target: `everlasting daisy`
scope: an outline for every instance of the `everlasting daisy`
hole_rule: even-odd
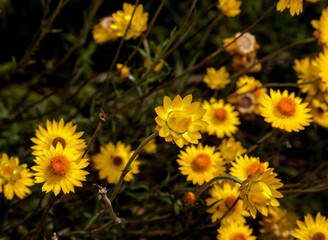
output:
[[[115,13],[112,14],[113,19],[114,17],[115,22],[110,25],[111,29],[113,29],[118,37],[123,37],[126,31],[127,30],[127,35],[126,33],[125,40],[127,40],[131,38],[135,39],[140,36],[143,32],[147,30],[148,13],[144,13],[143,10],[143,5],[139,4],[136,8],[134,15],[128,30],[127,29],[132,16],[135,6],[127,3],[123,3],[123,11],[120,10]]]
[[[321,20],[312,20],[311,22],[312,26],[316,29],[313,34],[318,40],[318,43],[321,45],[325,45],[323,46],[328,47],[328,8],[325,8],[322,12],[320,19]]]
[[[323,127],[328,128],[328,106],[326,103],[322,102],[321,102],[317,99],[313,99],[311,106],[312,111],[311,112],[313,116],[313,122],[314,122]]]
[[[242,2],[239,0],[218,0],[217,8],[225,15],[228,17],[234,17],[240,14],[240,9]]]
[[[205,114],[203,119],[209,124],[206,130],[210,135],[215,135],[219,138],[223,138],[225,136],[229,137],[238,131],[238,127],[237,127],[240,123],[238,116],[238,112],[234,111],[234,107],[230,104],[225,104],[223,99],[218,100],[218,101],[213,98],[211,98],[210,102],[204,101],[203,108],[207,110]]]
[[[21,199],[25,197],[26,195],[31,193],[28,187],[34,185],[32,177],[33,175],[27,168],[26,164],[19,165],[19,159],[16,157],[9,157],[5,152],[0,159],[0,194],[3,190],[5,198],[9,200],[13,199],[14,194]]]
[[[83,132],[75,132],[77,127],[76,125],[73,126],[72,122],[65,124],[62,118],[59,123],[53,120],[52,124],[48,119],[46,125],[46,129],[39,125],[39,129],[36,130],[36,138],[31,138],[31,141],[37,144],[31,147],[34,151],[31,153],[35,156],[39,156],[44,154],[44,151],[48,151],[51,146],[55,147],[60,144],[64,148],[69,146],[77,150],[82,152],[86,148],[86,144],[85,140],[80,138],[83,134]]]
[[[224,45],[226,45],[233,41],[235,38],[239,38],[237,40],[225,48],[226,52],[227,50],[230,55],[237,55],[235,54],[242,55],[247,55],[252,53],[256,53],[256,52],[259,48],[260,47],[256,40],[255,36],[248,32],[244,33],[241,37],[241,33],[239,32],[234,35],[234,37],[229,38],[225,38],[223,41]]]
[[[166,142],[173,142],[181,148],[189,143],[198,144],[198,140],[202,137],[199,131],[209,125],[202,119],[206,111],[206,110],[202,108],[199,102],[192,103],[192,95],[190,94],[183,99],[178,95],[172,100],[166,96],[164,97],[163,106],[159,106],[155,108],[155,110],[158,116],[155,119],[157,124],[156,128],[159,132],[159,136],[164,137]]]
[[[145,146],[144,145],[143,151],[147,153],[148,154],[156,153],[157,151],[157,145],[155,141],[155,139],[150,140]]]
[[[223,139],[222,143],[218,147],[224,160],[226,160],[227,163],[231,163],[235,158],[235,157],[240,155],[247,151],[245,150],[247,149],[243,148],[243,147],[239,141],[234,141],[236,140],[232,137],[228,138],[230,139]]]
[[[89,163],[87,158],[81,158],[83,153],[74,149],[70,147],[63,148],[61,144],[57,144],[55,149],[55,147],[51,145],[49,150],[44,152],[44,155],[39,156],[38,155],[34,161],[37,165],[33,166],[32,169],[36,171],[35,176],[35,183],[40,183],[44,182],[42,187],[42,191],[48,192],[53,191],[55,195],[58,195],[62,190],[65,195],[71,192],[75,193],[74,186],[82,187],[81,181],[86,181],[86,175],[90,173],[82,169],[87,167]]]
[[[100,153],[96,155],[92,158],[95,165],[95,169],[99,170],[99,176],[101,180],[106,178],[108,183],[112,184],[117,183],[121,175],[123,170],[131,157],[135,151],[131,151],[131,145],[125,145],[119,141],[116,146],[110,142],[104,147],[100,147]],[[139,174],[139,169],[140,161],[134,160],[131,165],[131,170],[125,175],[124,180],[126,181],[130,181],[134,178],[133,174]]]
[[[191,181],[195,184],[201,185],[205,182],[207,182],[213,178],[222,174],[225,172],[224,162],[219,152],[214,152],[216,147],[204,146],[203,148],[202,144],[198,144],[197,149],[194,145],[186,147],[185,151],[180,151],[177,161],[179,165],[179,169],[183,175],[187,175],[187,180]]]
[[[322,91],[328,91],[328,48],[324,48],[324,49],[323,53],[319,53],[318,65],[319,71],[319,75],[321,79],[320,86]]]
[[[287,7],[290,11],[291,16],[298,15],[303,12],[303,0],[279,0],[278,4],[277,5],[277,11],[283,12]]]
[[[281,208],[277,207],[271,207],[271,205],[268,209],[268,216],[262,216],[262,221],[260,221],[260,223],[262,227],[260,230],[261,233],[265,233],[269,234],[268,239],[273,240],[291,240],[293,239],[292,234],[294,233],[294,229],[296,225],[297,216],[293,213]]]
[[[279,179],[275,178],[277,174],[273,173],[272,169],[268,169],[262,173],[258,169],[255,174],[249,176],[247,180],[243,181],[242,185],[240,188],[241,194],[240,192],[240,197],[243,201],[243,208],[250,211],[253,218],[257,217],[256,216],[257,210],[267,217],[268,213],[268,205],[275,206],[280,206],[279,201],[275,198],[282,198],[283,196],[277,189],[283,186]]]
[[[232,222],[230,223],[221,225],[218,231],[217,239],[220,240],[254,240],[258,239],[256,237],[251,235],[253,231],[249,226],[242,224],[244,223],[236,222]]]
[[[212,222],[215,222],[224,216],[226,213],[233,205],[237,201],[238,201],[235,205],[223,219],[221,223],[234,222],[245,222],[245,216],[249,216],[248,212],[242,208],[242,200],[238,199],[240,193],[239,186],[225,182],[224,182],[222,186],[215,185],[210,191],[210,197],[206,199],[206,205],[211,207],[206,211],[212,214],[211,218]]]
[[[314,221],[313,217],[309,214],[304,217],[304,222],[300,221],[297,221],[298,228],[293,231],[295,231],[293,235],[296,239],[303,240],[324,240],[328,239],[328,221],[326,217],[322,216],[320,212],[318,212]]]
[[[102,44],[108,41],[113,41],[117,39],[118,38],[116,35],[116,31],[111,28],[110,25],[116,21],[112,18],[114,17],[109,16],[102,19],[101,19],[100,23],[94,26],[92,32],[94,40],[99,44]]]
[[[249,175],[254,175],[257,170],[258,170],[262,173],[266,171],[268,167],[268,162],[261,163],[259,157],[249,157],[248,155],[245,155],[241,156],[237,156],[235,160],[235,162],[232,162],[232,166],[230,169],[230,174],[243,181],[247,179]]]
[[[117,62],[116,67],[120,72],[120,78],[123,79],[127,78],[128,77],[130,73],[130,69],[129,67],[125,65],[123,67],[123,64],[118,63]]]
[[[265,94],[261,100],[261,105],[260,110],[261,114],[266,122],[271,123],[272,127],[287,131],[288,132],[303,130],[304,126],[308,126],[312,120],[312,116],[309,112],[312,110],[307,107],[308,103],[302,103],[302,99],[298,97],[295,97],[295,93],[288,94],[288,91],[286,90],[281,94],[280,90],[275,91],[271,89],[270,92],[270,96]]]
[[[210,88],[214,90],[217,90],[225,88],[231,81],[229,78],[230,75],[229,74],[226,70],[225,66],[222,66],[220,69],[216,70],[213,67],[209,68],[206,69],[207,74],[204,76],[203,80],[207,85]]]
[[[186,192],[183,197],[183,199],[186,205],[192,205],[195,201],[196,197],[195,199],[195,194],[192,192]]]

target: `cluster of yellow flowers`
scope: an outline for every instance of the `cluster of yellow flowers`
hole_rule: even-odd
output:
[[[143,32],[147,30],[148,13],[143,12],[143,6],[142,4],[135,6],[124,2],[123,6],[123,10],[120,10],[110,16],[101,19],[100,23],[94,26],[93,33],[93,37],[98,44],[104,43],[108,41],[113,41],[121,37],[125,37],[125,40],[128,40],[132,38],[135,39],[140,36]]]

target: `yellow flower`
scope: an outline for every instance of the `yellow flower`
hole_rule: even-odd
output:
[[[64,194],[68,194],[70,192],[75,192],[74,186],[82,187],[81,181],[86,181],[86,175],[90,173],[81,169],[87,167],[89,163],[87,158],[82,158],[83,152],[77,151],[73,148],[67,147],[63,148],[61,144],[57,144],[55,149],[55,147],[51,145],[49,150],[44,152],[44,155],[38,156],[34,160],[37,165],[33,166],[32,169],[36,171],[35,176],[35,183],[40,183],[44,182],[42,187],[42,191],[48,192],[53,191],[55,195],[58,195],[62,189]]]
[[[117,70],[121,71],[120,72],[120,78],[123,79],[127,78],[128,77],[130,73],[130,69],[129,67],[125,65],[123,67],[123,64],[117,63],[116,66]]]
[[[221,188],[216,183],[210,191],[210,197],[206,199],[206,205],[211,207],[207,209],[207,212],[212,214],[211,216],[211,220],[213,223],[222,218],[225,214],[233,205],[237,201],[238,201],[235,205],[229,212],[222,220],[223,225],[228,222],[245,222],[245,216],[249,216],[248,212],[242,208],[242,202],[239,198],[240,191],[238,186],[236,184],[232,184],[224,182]]]
[[[144,145],[143,151],[147,153],[148,154],[156,153],[157,151],[157,147],[155,139],[150,140],[145,146]]]
[[[327,8],[323,10],[321,15],[320,20],[312,20],[311,22],[312,26],[316,29],[313,34],[318,40],[318,43],[321,45],[325,45],[323,46],[328,47],[328,8]]]
[[[256,237],[251,235],[253,231],[251,228],[243,223],[237,222],[232,222],[230,223],[221,225],[218,231],[217,239],[220,240],[254,240],[258,239]]]
[[[240,155],[247,151],[245,150],[247,149],[243,148],[243,147],[239,141],[234,141],[236,140],[232,137],[228,138],[230,139],[223,139],[222,143],[218,147],[220,151],[222,156],[227,163],[231,163],[235,158],[235,157]]]
[[[313,96],[317,94],[320,83],[319,81],[312,83],[307,84],[305,83],[313,81],[320,78],[319,77],[318,71],[319,73],[318,64],[318,59],[311,59],[307,57],[299,60],[297,59],[295,60],[293,68],[297,74],[298,78],[299,78],[297,82],[299,84],[302,93],[306,93],[311,96]]]
[[[225,104],[222,98],[217,101],[211,97],[210,102],[204,101],[203,108],[207,110],[206,114],[205,114],[203,119],[209,124],[205,130],[211,135],[215,135],[219,138],[223,138],[225,135],[229,137],[238,131],[238,127],[235,127],[240,124],[238,116],[238,112],[234,111],[234,107],[230,104]]]
[[[235,162],[232,162],[232,166],[230,169],[230,174],[235,177],[243,181],[247,180],[248,176],[253,175],[255,174],[258,169],[261,173],[262,173],[266,171],[268,167],[268,162],[261,163],[259,157],[249,157],[249,156],[245,154],[245,155],[236,157]]]
[[[318,65],[319,71],[319,75],[321,79],[321,83],[320,86],[322,91],[328,91],[328,48],[324,48],[324,49],[323,53],[319,53]]]
[[[229,103],[237,104],[237,108],[241,114],[250,114],[254,112],[254,113],[258,114],[260,113],[259,108],[260,104],[258,103],[268,89],[262,87],[262,83],[258,80],[257,80],[253,77],[245,75],[243,76],[238,78],[236,85],[237,90],[232,94],[234,95],[238,95],[238,97],[233,98],[229,99]]]
[[[247,55],[253,53],[254,53],[259,49],[259,45],[256,40],[255,36],[248,32],[244,33],[241,37],[238,37],[242,34],[239,32],[237,33],[236,33],[234,37],[229,38],[225,38],[223,41],[224,45],[226,45],[233,41],[235,38],[239,38],[237,40],[228,46],[227,46],[225,50],[231,55],[237,55],[235,54],[243,55]]]
[[[192,205],[195,201],[195,194],[192,192],[186,192],[184,195],[183,199],[186,205]]]
[[[272,172],[273,169],[268,169],[263,173],[258,169],[255,174],[249,176],[247,180],[243,181],[242,185],[240,188],[241,192],[240,197],[243,201],[243,208],[250,211],[253,218],[257,217],[256,216],[257,210],[267,217],[268,214],[268,205],[275,206],[280,206],[279,201],[275,198],[281,198],[284,196],[280,192],[275,190],[283,186],[279,179],[275,178],[277,174]]]
[[[31,141],[37,144],[31,147],[34,151],[31,153],[35,156],[45,155],[45,151],[49,150],[52,145],[55,149],[59,142],[63,148],[70,147],[82,152],[86,148],[86,144],[84,139],[80,139],[84,132],[75,132],[77,126],[72,124],[72,122],[65,124],[63,119],[61,119],[58,124],[54,119],[52,124],[48,119],[46,125],[48,129],[45,129],[39,125],[39,129],[36,130],[36,138],[31,138]]]
[[[260,230],[261,233],[267,233],[270,235],[266,238],[268,239],[273,240],[291,240],[295,239],[292,236],[292,235],[296,226],[296,224],[297,216],[293,213],[281,208],[277,207],[271,207],[271,205],[268,209],[268,216],[262,216],[262,221],[260,221],[260,223],[262,227]]]
[[[207,182],[213,178],[222,174],[225,172],[224,162],[219,152],[214,152],[216,147],[204,146],[200,143],[197,148],[193,145],[186,147],[185,151],[180,151],[177,161],[179,165],[179,169],[183,175],[187,175],[187,180],[191,181],[195,184],[201,185],[205,182]]]
[[[116,146],[110,142],[104,147],[100,147],[100,153],[96,154],[92,159],[95,165],[95,169],[99,170],[99,176],[101,180],[107,178],[107,182],[111,184],[114,183],[116,184],[118,182],[123,170],[131,157],[135,151],[131,151],[131,145],[125,145],[119,141]],[[133,174],[139,174],[139,169],[140,161],[135,159],[130,166],[131,170],[125,175],[124,180],[126,181],[130,181],[134,178]]]
[[[241,1],[237,0],[218,0],[218,4],[216,5],[219,10],[225,15],[228,17],[234,17],[240,14],[240,7],[242,3]]]
[[[160,72],[163,67],[164,63],[163,62],[159,62],[153,67],[152,71],[156,73]],[[150,68],[153,64],[152,60],[150,65],[149,65],[147,60],[144,61],[144,66],[146,69]]]
[[[131,38],[135,39],[140,36],[143,32],[147,30],[148,13],[144,13],[143,10],[143,5],[141,4],[137,6],[130,25],[128,31],[127,28],[128,26],[132,16],[135,6],[127,3],[123,3],[123,11],[120,10],[115,13],[112,14],[113,19],[114,17],[115,22],[110,25],[111,28],[115,31],[116,31],[116,35],[119,37],[123,37],[127,29],[127,33],[125,37],[125,41]]]
[[[304,126],[308,126],[312,120],[312,115],[309,113],[312,109],[306,108],[309,103],[302,103],[302,99],[298,97],[295,97],[295,93],[288,94],[288,91],[286,90],[281,94],[280,90],[276,91],[270,89],[270,93],[271,97],[269,95],[265,94],[261,101],[262,106],[260,108],[261,114],[266,122],[271,123],[272,127],[277,128],[289,132],[303,130]]]
[[[237,55],[233,56],[231,66],[232,64],[232,68],[234,71],[243,70],[247,70],[246,74],[247,73],[254,73],[259,72],[262,68],[262,67],[261,63],[257,63],[256,52],[252,52],[252,53],[245,55]]]
[[[283,12],[287,7],[290,11],[290,13],[293,17],[295,14],[298,15],[303,12],[303,0],[279,0],[278,4],[277,5],[277,11]]]
[[[117,39],[116,32],[109,26],[116,21],[110,16],[102,19],[101,19],[100,23],[99,23],[93,27],[93,32],[92,30],[94,40],[99,44],[105,43],[105,42],[109,41],[113,41]]]
[[[208,68],[206,70],[207,74],[204,76],[203,80],[207,85],[210,88],[214,90],[217,90],[225,88],[231,81],[229,78],[230,75],[229,74],[226,70],[225,66],[224,66],[217,70],[216,71],[214,67]]]
[[[190,94],[182,99],[178,94],[172,101],[169,97],[165,96],[163,102],[163,106],[159,106],[155,108],[155,110],[158,116],[155,119],[157,125],[156,130],[159,131],[159,136],[164,137],[166,142],[173,142],[181,148],[189,143],[198,144],[198,140],[202,137],[199,131],[209,125],[204,121],[202,119],[206,111],[206,110],[202,108],[199,102],[192,103],[192,95]]]
[[[328,106],[326,103],[322,102],[321,102],[317,99],[313,99],[311,106],[312,111],[311,112],[313,116],[313,122],[314,122],[323,127],[328,128]]]
[[[27,164],[19,165],[19,159],[16,157],[9,157],[5,152],[0,159],[0,194],[3,190],[5,198],[9,200],[13,199],[14,194],[21,199],[25,197],[26,195],[31,193],[28,187],[34,185],[32,177],[33,175],[27,168]]]
[[[295,231],[293,235],[296,239],[305,240],[324,240],[328,239],[328,221],[326,217],[322,216],[320,212],[318,212],[314,221],[313,217],[309,214],[304,217],[304,222],[300,221],[297,221],[298,228],[293,231]]]

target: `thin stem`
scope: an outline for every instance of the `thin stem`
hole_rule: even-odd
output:
[[[248,149],[245,154],[248,154],[252,152],[262,143],[267,139],[271,137],[276,130],[277,129],[272,129],[271,131],[267,133],[259,140],[258,141],[258,142],[249,148]]]
[[[113,202],[120,189],[124,178],[127,173],[131,170],[130,167],[130,166],[137,156],[141,151],[146,144],[150,141],[158,136],[158,131],[155,131],[155,132],[143,141],[138,147],[130,158],[128,162],[122,172],[118,182],[115,186],[112,194],[110,197],[110,201]]]
[[[240,196],[238,196],[238,198],[234,201],[233,205],[229,208],[228,209],[224,214],[218,221],[221,222],[229,213],[236,205],[238,202],[240,198]]]
[[[57,196],[53,196],[52,200],[51,200],[46,209],[44,212],[44,213],[40,222],[35,233],[32,238],[32,240],[36,240],[38,237],[45,223],[45,221],[48,215],[50,210],[54,204],[56,199],[57,199],[58,194]]]
[[[195,199],[197,200],[204,191],[210,187],[212,183],[218,180],[227,179],[227,180],[231,180],[237,183],[242,184],[242,181],[239,179],[233,176],[229,175],[220,175],[222,176],[218,176],[213,178],[208,182],[201,186],[201,189],[200,187],[195,195]]]
[[[116,216],[112,207],[111,201],[108,199],[107,194],[107,189],[104,187],[98,185],[99,189],[100,198],[105,202],[108,210],[109,214],[115,223],[121,223],[121,219]]]

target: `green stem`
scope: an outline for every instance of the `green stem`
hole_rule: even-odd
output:
[[[218,176],[213,178],[208,182],[201,186],[201,188],[199,188],[195,195],[195,199],[197,200],[203,192],[207,189],[208,189],[209,185],[210,187],[212,183],[218,180],[227,179],[227,180],[231,180],[237,183],[242,184],[242,181],[239,179],[230,175],[220,175],[222,176]]]
[[[155,131],[155,132],[143,141],[138,147],[130,158],[128,162],[123,170],[119,179],[118,183],[115,185],[114,190],[110,197],[110,201],[113,202],[120,189],[123,182],[123,180],[126,174],[131,170],[130,167],[130,166],[137,156],[141,151],[146,144],[150,141],[158,136],[158,131]]]
[[[271,131],[267,133],[255,144],[249,148],[248,149],[246,153],[244,154],[248,154],[252,152],[262,143],[267,139],[271,137],[276,130],[277,129],[272,129]]]

